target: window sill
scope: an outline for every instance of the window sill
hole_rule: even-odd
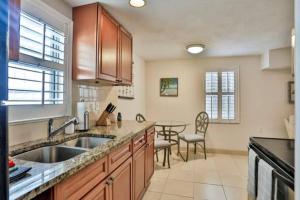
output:
[[[208,123],[213,124],[229,124],[227,125],[234,124],[239,124],[242,122],[238,121],[234,121],[230,122],[229,120],[229,122],[223,121],[211,121]]]
[[[57,119],[66,117],[68,116],[53,116],[53,117],[37,118],[22,120],[11,121],[7,124],[14,126],[12,125],[16,125],[27,124],[32,123],[45,122],[52,118],[53,119]]]

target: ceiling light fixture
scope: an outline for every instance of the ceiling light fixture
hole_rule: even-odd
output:
[[[132,7],[139,8],[144,7],[146,4],[146,0],[130,0],[129,3]]]
[[[186,48],[187,51],[191,54],[199,54],[204,51],[205,47],[205,45],[199,44],[191,44],[193,45],[188,45]]]

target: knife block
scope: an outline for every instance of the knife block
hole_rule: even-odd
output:
[[[109,126],[111,125],[111,121],[109,116],[110,114],[106,111],[104,111],[101,115],[96,123],[97,126]]]
[[[109,114],[109,118],[111,122],[112,123],[116,123],[117,121],[116,117],[114,113],[110,113],[112,114]]]

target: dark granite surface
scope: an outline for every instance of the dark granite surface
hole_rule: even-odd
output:
[[[148,122],[138,123],[134,121],[123,121],[114,125],[106,127],[103,126],[95,127],[86,132],[80,132],[70,135],[59,135],[50,140],[44,139],[28,142],[10,147],[10,155],[14,156],[15,155],[34,149],[45,146],[60,144],[66,141],[79,137],[84,136],[107,137],[114,138],[113,140],[93,149],[91,149],[84,153],[63,162],[47,164],[19,160],[15,159],[17,165],[23,165],[33,167],[26,177],[17,182],[10,184],[9,195],[10,199],[30,199],[52,187],[56,184],[76,173],[85,167],[106,156],[113,150],[117,148],[121,145],[129,141],[134,137],[142,133],[141,131],[154,125],[154,122]]]
[[[250,142],[270,157],[274,162],[287,171],[293,176],[294,176],[295,165],[294,154],[295,141],[290,139],[267,138],[266,138],[255,137],[251,138],[250,137]]]

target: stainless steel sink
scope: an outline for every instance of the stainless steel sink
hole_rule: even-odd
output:
[[[113,140],[109,138],[91,137],[80,137],[78,138],[64,143],[64,145],[65,145],[73,147],[77,147],[91,149],[101,145],[107,142]]]
[[[61,146],[48,146],[40,148],[34,150],[23,153],[15,156],[15,158],[22,160],[37,162],[42,163],[52,163],[61,162],[72,158],[82,153],[86,152],[86,150],[77,148],[73,148]]]

